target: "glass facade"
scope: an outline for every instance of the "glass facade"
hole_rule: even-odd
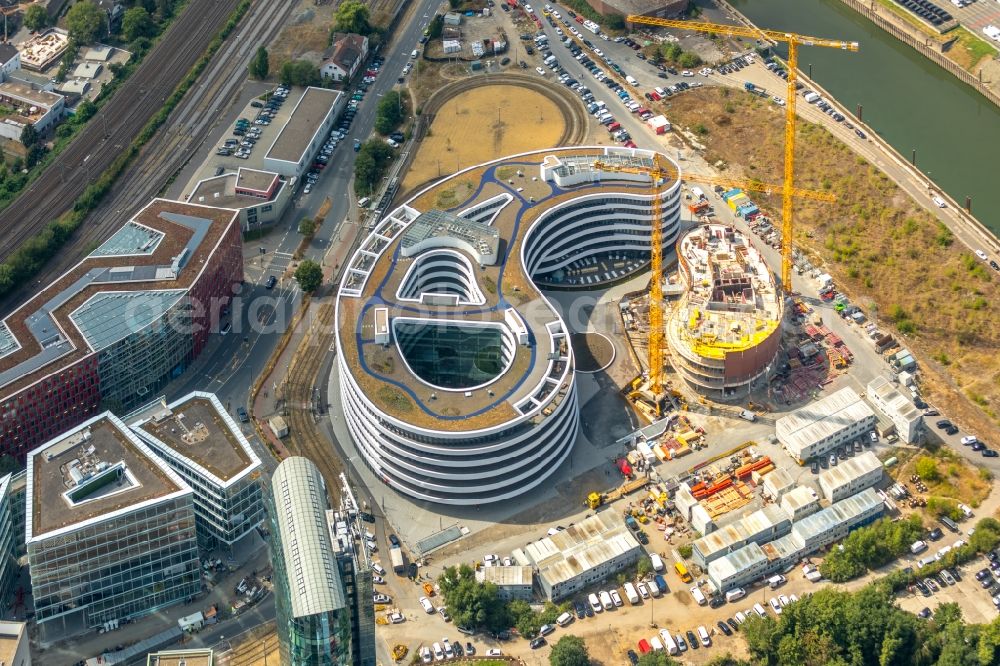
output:
[[[56,536],[41,537],[27,545],[37,623],[44,634],[52,630],[57,635],[73,634],[99,627],[107,621],[141,617],[197,594],[201,587],[192,493],[143,506],[129,513],[104,520],[98,519]]]
[[[352,609],[350,603],[345,603],[345,592],[338,565],[331,548],[329,534],[325,524],[326,491],[318,471],[307,459],[293,457],[285,460],[277,469],[272,479],[273,492],[266,494],[270,528],[277,631],[282,666],[348,666],[354,664],[352,640]]]
[[[429,384],[450,389],[461,389],[475,387],[495,379],[504,368],[507,360],[503,355],[501,331],[498,327],[466,326],[455,324],[442,325],[429,322],[416,323],[395,323],[394,328],[399,346],[408,364],[414,373]]]
[[[1,606],[6,607],[12,600],[10,593],[18,574],[18,567],[16,559],[15,530],[17,520],[13,510],[14,500],[11,493],[12,475],[8,475],[0,479],[0,600],[4,600]]]

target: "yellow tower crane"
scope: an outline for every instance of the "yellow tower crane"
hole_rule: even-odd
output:
[[[788,44],[788,68],[784,154],[784,176],[782,189],[782,255],[781,278],[783,290],[789,294],[792,290],[792,234],[793,228],[792,199],[795,190],[793,179],[794,170],[795,112],[798,49],[799,45],[833,48],[855,52],[859,49],[858,43],[805,36],[788,32],[759,29],[739,26],[665,19],[638,15],[631,15],[626,18],[629,23],[751,38]]]
[[[660,190],[664,184],[680,179],[680,172],[659,153],[654,152],[651,165],[618,164],[597,160],[591,165],[593,169],[600,172],[637,174],[649,176],[652,193],[651,266],[649,316],[648,353],[649,380],[645,388],[658,410],[665,394],[663,382],[664,336],[662,282],[662,242]],[[776,185],[770,185],[747,179],[722,178],[708,175],[692,174],[688,179],[696,182],[741,188],[752,191],[772,191],[782,188]],[[828,202],[836,200],[832,194],[797,188],[786,188],[790,195]]]

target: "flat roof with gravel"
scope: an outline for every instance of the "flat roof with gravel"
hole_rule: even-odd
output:
[[[322,88],[308,87],[292,111],[288,120],[266,154],[265,159],[279,160],[294,163],[299,163],[326,118],[332,111],[341,92]]]

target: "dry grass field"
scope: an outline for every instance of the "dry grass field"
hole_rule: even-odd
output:
[[[796,200],[797,230],[795,242],[836,278],[837,284],[855,303],[876,305],[880,325],[899,335],[903,345],[919,353],[925,392],[935,406],[992,444],[1000,414],[1000,328],[996,324],[999,306],[994,302],[995,278],[950,232],[879,170],[855,154],[822,127],[799,120],[795,179],[800,187],[831,190],[840,197],[833,205]],[[739,92],[705,88],[671,99],[665,110],[678,127],[700,127],[700,141],[707,146],[706,160],[726,162],[731,172],[768,182],[780,182],[783,159],[783,114],[752,96]],[[761,196],[753,198],[772,213],[780,209],[780,198]]]
[[[498,84],[476,88],[447,101],[436,115],[403,182],[402,190],[407,191],[422,184],[466,167],[506,155],[554,146],[565,130],[565,119],[556,104],[541,94],[519,86]]]

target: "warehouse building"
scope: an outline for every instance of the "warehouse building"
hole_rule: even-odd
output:
[[[787,534],[791,527],[791,522],[786,512],[777,505],[771,504],[746,516],[734,523],[695,541],[692,550],[693,559],[703,568],[716,559],[740,549],[750,543],[763,543]]]
[[[860,437],[875,427],[875,413],[851,388],[845,388],[776,420],[776,434],[783,447],[801,464],[812,458],[824,455],[837,448]]]
[[[199,542],[204,549],[225,546],[231,549],[236,542],[254,531],[264,518],[264,505],[260,481],[262,465],[240,428],[213,393],[193,392],[168,405],[164,401],[154,403],[135,415],[131,426],[134,432],[176,471],[194,490]]]
[[[120,622],[144,617],[173,604],[179,603],[202,591],[192,488],[116,417],[105,411],[27,454],[26,541],[36,619],[44,641],[115,627]]]
[[[567,529],[529,544],[522,549],[516,549],[513,554],[515,560],[519,565],[535,567],[541,592],[550,602],[563,599],[624,569],[636,562],[643,552],[638,542],[616,512],[604,511],[583,520]]]
[[[780,501],[779,505],[785,512],[793,522],[799,520],[820,510],[820,501],[818,496],[814,490],[808,486],[798,486],[784,495]]]
[[[499,595],[503,599],[507,601],[516,599],[531,601],[533,596],[533,571],[531,566],[487,566],[479,569],[476,573],[476,579],[480,584],[491,583],[497,586]]]
[[[899,438],[908,443],[914,443],[919,441],[923,433],[923,415],[916,407],[894,384],[884,377],[880,376],[872,380],[867,386],[867,394],[876,408],[886,416],[892,423]]]
[[[832,502],[837,502],[867,488],[874,486],[883,478],[883,466],[880,460],[870,450],[861,455],[851,458],[837,466],[822,472],[819,476],[819,485],[824,497]]]
[[[761,545],[750,543],[709,563],[707,569],[710,583],[719,592],[746,585],[771,574],[780,571],[823,548],[846,537],[851,530],[869,524],[881,516],[884,510],[884,503],[877,493],[869,488],[855,495],[836,503],[793,524],[790,534]]]
[[[343,105],[343,94],[338,91],[308,86],[295,105],[288,120],[279,132],[265,155],[263,162],[264,170],[273,172],[289,178],[298,178],[309,169],[314,159],[333,126],[335,120]]]

